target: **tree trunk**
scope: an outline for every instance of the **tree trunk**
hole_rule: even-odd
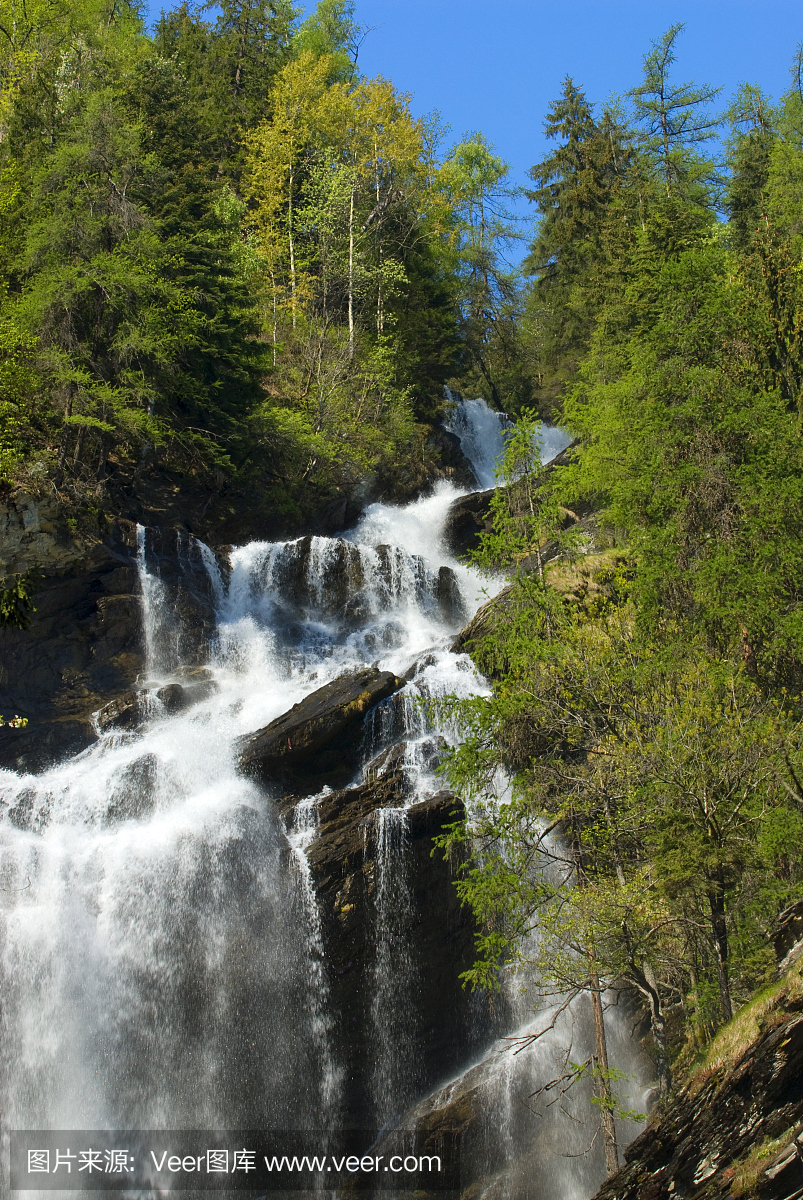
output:
[[[349,333],[349,358],[353,361],[354,353],[354,324],[353,297],[354,287],[353,270],[354,248],[354,232],[353,228],[354,212],[354,183],[352,182],[350,201],[349,224],[349,263],[348,286],[348,311]]]
[[[293,233],[293,209],[292,205],[294,176],[292,168],[289,176],[288,199],[288,232],[291,284],[291,296],[292,324],[294,331],[296,328],[296,280]]]
[[[86,431],[86,425],[80,425],[78,429],[73,459],[73,467],[76,471],[81,464],[81,462]]]
[[[724,899],[724,882],[720,872],[714,879],[709,881],[708,896],[715,953],[722,1017],[724,1022],[731,1020],[733,1014],[729,986],[728,959],[728,940]]]
[[[594,967],[593,952],[588,951],[590,988],[595,1032],[595,1054],[598,1070],[596,1081],[601,1113],[601,1120],[605,1147],[606,1167],[608,1176],[615,1174],[619,1168],[616,1134],[612,1108],[612,1096],[610,1084],[606,1034],[604,1024],[604,1014],[599,979]]]
[[[671,1093],[672,1079],[666,1040],[666,1024],[657,981],[651,963],[644,962],[644,985],[650,1007],[651,1027],[655,1048],[655,1060],[659,1097],[663,1100]]]

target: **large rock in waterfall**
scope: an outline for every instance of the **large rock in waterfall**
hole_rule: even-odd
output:
[[[344,675],[309,694],[289,711],[259,731],[242,739],[239,751],[241,764],[246,771],[260,775],[263,779],[315,790],[327,781],[346,781],[354,769],[362,737],[364,719],[369,710],[403,686],[403,681],[390,672],[368,667],[354,673]]]
[[[366,782],[349,789],[330,793],[317,801],[318,832],[307,853],[321,924],[321,936],[327,960],[335,1053],[344,1069],[345,1123],[361,1129],[370,1118],[372,1093],[377,1088],[376,1072],[381,1066],[382,1029],[378,1029],[372,1003],[381,984],[377,960],[382,903],[391,907],[392,932],[385,928],[383,937],[395,939],[384,985],[394,990],[399,1006],[416,1028],[407,1031],[420,1049],[408,1080],[406,1103],[458,1068],[466,1053],[466,1029],[487,1037],[484,1009],[460,983],[459,975],[474,962],[474,922],[469,910],[461,906],[454,884],[459,861],[433,851],[433,838],[464,813],[462,802],[450,791],[440,791],[400,812],[411,794],[402,745],[387,751],[365,769]],[[388,869],[388,845],[394,843],[392,887],[382,893],[382,871]],[[397,1047],[397,1055],[404,1059],[404,1046]],[[402,1111],[406,1096],[398,1095]]]

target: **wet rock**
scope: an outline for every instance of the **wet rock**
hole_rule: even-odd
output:
[[[492,532],[492,521],[490,503],[497,489],[489,489],[485,491],[471,493],[454,501],[449,510],[443,533],[444,542],[455,555],[462,557],[479,547],[481,534]]]
[[[139,729],[149,716],[149,699],[154,696],[169,715],[185,710],[205,699],[217,690],[217,685],[208,668],[185,667],[173,672],[182,682],[174,680],[160,686],[152,683],[125,693],[106,704],[94,714],[94,722],[101,734],[116,729],[131,731]]]
[[[312,522],[314,533],[330,536],[352,528],[357,524],[364,511],[364,505],[359,500],[344,496],[338,496],[325,507]]]
[[[142,721],[141,691],[130,690],[105,705],[94,714],[94,719],[99,732],[104,733],[111,729],[135,730]]]
[[[456,625],[465,620],[466,614],[465,606],[457,578],[453,570],[447,566],[441,566],[438,573],[437,592],[437,599],[441,617],[447,624]]]
[[[324,795],[318,802],[318,834],[307,853],[317,897],[329,979],[331,1012],[335,1015],[334,1042],[336,1059],[344,1065],[346,1123],[358,1127],[369,1118],[371,1078],[376,1060],[376,1033],[371,1016],[371,998],[376,992],[376,957],[377,887],[381,866],[380,810],[401,808],[410,794],[403,766],[403,747],[394,747],[368,766],[368,781],[357,787]],[[410,909],[403,939],[413,965],[416,1010],[420,1015],[417,1091],[420,1095],[455,1067],[465,1053],[471,996],[460,985],[459,976],[473,961],[474,924],[469,911],[461,907],[454,884],[457,864],[432,851],[432,838],[463,813],[462,803],[452,792],[441,792],[405,810],[404,858],[393,866],[409,884]]]
[[[25,788],[16,795],[14,804],[9,808],[7,816],[10,823],[19,829],[37,833],[41,832],[50,822],[51,798],[48,794],[42,799],[34,788]]]
[[[145,644],[137,556],[137,529],[130,520],[101,521],[95,535],[73,536],[57,503],[20,495],[0,508],[0,572],[32,571],[35,610],[28,630],[0,629],[0,711],[28,718],[27,727],[5,730],[0,743],[0,766],[33,771],[89,746],[98,735],[94,715],[113,705],[100,720],[100,728],[133,728],[139,719],[132,695],[145,667]],[[146,553],[149,569],[161,579],[165,618],[155,666],[161,671],[172,671],[180,662],[196,668],[205,662],[215,622],[213,589],[200,544],[184,530],[147,530]]]
[[[186,690],[182,684],[176,683],[170,683],[156,690],[155,695],[162,704],[169,716],[185,709],[190,703]]]
[[[155,805],[155,791],[159,766],[157,755],[149,753],[143,755],[127,766],[117,777],[117,781],[109,799],[106,823],[112,824],[127,820],[142,818],[152,812]]]
[[[733,1063],[721,1065],[686,1086],[663,1113],[654,1112],[645,1131],[625,1149],[625,1167],[602,1186],[595,1200],[672,1200],[679,1196],[694,1196],[696,1200],[729,1200],[733,1195],[730,1182],[737,1170],[750,1177],[744,1194],[763,1200],[783,1200],[799,1196],[803,1183],[803,1015],[799,998],[765,1015],[759,1036]],[[788,1141],[771,1157],[762,1157],[757,1147],[789,1131]]]
[[[153,667],[161,672],[173,672],[181,666],[201,666],[208,660],[210,643],[216,633],[215,593],[201,543],[183,529],[150,527],[145,532],[145,559],[149,574],[157,578],[160,595],[152,601],[161,609],[155,645],[151,648],[154,659]]]
[[[462,558],[479,549],[482,535],[491,532],[493,528],[491,502],[499,489],[489,489],[460,497],[454,501],[448,513],[444,529],[444,540],[454,554]],[[562,528],[567,529],[574,527],[593,540],[593,534],[597,526],[594,503],[583,502],[574,510],[564,509]],[[560,453],[543,468],[542,479],[547,479],[554,469],[567,465],[572,461],[574,446],[570,446]],[[561,552],[557,543],[549,543],[542,547],[541,558],[543,562],[549,561]],[[534,561],[525,565],[531,569],[537,569],[536,556],[532,556]]]
[[[314,791],[327,780],[347,779],[356,764],[366,715],[376,705],[401,687],[403,682],[390,672],[371,667],[342,677],[311,693],[284,715],[254,734],[242,739],[239,750],[242,767],[269,780],[295,782],[297,786],[311,785]]]
[[[427,440],[427,444],[437,450],[442,465],[437,475],[450,479],[458,486],[471,487],[476,486],[476,478],[470,461],[463,451],[459,436],[447,429],[437,420],[434,424],[434,430]]]
[[[23,535],[17,544],[5,528],[3,557],[9,549],[13,566],[33,571],[35,609],[28,630],[0,629],[0,712],[28,717],[28,727],[5,731],[0,743],[0,765],[25,770],[35,770],[89,746],[97,736],[91,715],[107,702],[131,691],[144,665],[144,643],[136,559],[136,528],[128,522],[117,521],[107,527],[103,541],[77,543],[61,530],[53,516],[52,532],[45,531],[40,507],[38,532]],[[14,524],[10,507],[0,523]]]
[[[512,585],[509,585],[478,609],[474,616],[458,634],[450,648],[453,653],[469,653],[479,668],[494,677],[493,663],[483,655],[481,644],[483,639],[492,634],[506,618],[515,602],[515,596]]]

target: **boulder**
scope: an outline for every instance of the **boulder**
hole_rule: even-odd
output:
[[[499,489],[489,489],[460,497],[454,501],[449,510],[444,528],[444,541],[456,556],[464,558],[471,552],[479,549],[481,536],[492,531],[491,501]],[[563,509],[562,529],[575,528],[592,543],[597,530],[596,507],[593,503],[585,501],[572,510]],[[544,467],[541,480],[547,479],[554,469],[567,465],[572,461],[574,444],[561,452]],[[541,547],[541,559],[542,565],[559,555],[561,550],[557,542],[550,542]],[[525,563],[525,569],[533,570],[538,568],[537,555],[532,555]]]
[[[437,590],[437,599],[440,613],[444,622],[454,626],[465,620],[466,614],[465,606],[457,577],[452,569],[447,566],[441,566],[438,573]]]
[[[138,727],[142,719],[141,703],[142,693],[138,690],[130,690],[106,704],[93,714],[95,725],[100,733],[105,733],[112,729],[133,730]]]
[[[49,824],[51,811],[52,797],[48,792],[43,796],[34,788],[23,788],[15,797],[14,803],[8,810],[7,816],[10,823],[19,829],[39,833]]]
[[[337,496],[332,500],[313,518],[311,525],[315,533],[327,536],[331,536],[354,527],[364,513],[364,504],[349,496]]]
[[[102,734],[112,730],[134,731],[139,729],[149,716],[154,716],[149,700],[154,696],[169,715],[182,711],[205,699],[217,690],[217,685],[209,669],[200,667],[184,667],[174,671],[174,679],[163,684],[147,683],[143,686],[126,692],[109,702],[93,714],[93,722],[97,730]]]
[[[159,761],[156,755],[147,753],[134,760],[117,776],[114,788],[110,794],[105,824],[112,824],[131,819],[141,819],[153,810],[155,803],[155,791],[159,766]]]
[[[443,534],[444,541],[454,555],[462,557],[471,551],[479,548],[481,534],[492,532],[492,524],[490,504],[497,489],[488,489],[460,497],[453,502],[448,512]]]
[[[363,731],[364,718],[373,707],[403,686],[402,681],[390,672],[370,667],[351,674],[346,674],[309,694],[288,712],[257,732],[242,739],[239,750],[241,765],[246,771],[256,773],[268,781],[275,780],[302,786],[314,779],[313,792],[327,781],[347,780],[355,768]]]
[[[508,585],[478,609],[471,620],[460,630],[450,648],[453,653],[469,653],[479,668],[492,678],[499,675],[499,665],[494,663],[483,655],[480,644],[482,639],[492,633],[505,618],[510,611],[515,600],[513,585]]]

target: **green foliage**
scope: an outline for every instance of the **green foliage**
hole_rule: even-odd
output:
[[[449,242],[460,287],[461,323],[467,358],[473,368],[467,378],[476,390],[484,392],[495,406],[503,408],[503,402],[516,411],[529,397],[528,381],[521,369],[518,328],[520,312],[520,291],[516,272],[510,269],[504,256],[508,246],[520,236],[508,203],[517,193],[507,182],[509,167],[494,151],[482,134],[475,131],[454,147],[437,174],[437,185],[449,211]]]
[[[710,141],[716,136],[719,120],[704,107],[716,98],[721,89],[692,83],[674,84],[670,81],[670,70],[676,60],[675,42],[685,26],[676,23],[654,43],[651,52],[644,58],[644,80],[632,93],[635,119],[642,127],[644,148],[656,172],[661,176],[667,195],[673,192],[704,203],[707,199],[706,186],[715,181],[713,164],[697,155],[696,148]]]
[[[598,124],[584,95],[567,76],[560,99],[548,111],[544,130],[549,139],[564,138],[552,153],[528,172],[535,187],[525,193],[542,215],[524,269],[534,280],[527,299],[528,319],[525,332],[538,368],[538,394],[553,404],[559,400],[567,380],[575,373],[580,359],[587,350],[596,314],[615,273],[613,257],[607,244],[622,207],[624,181],[633,159],[628,132],[614,113],[606,110]]]
[[[15,575],[12,582],[0,590],[0,629],[7,628],[28,629],[32,615],[36,611],[32,600],[33,586],[31,573]]]

